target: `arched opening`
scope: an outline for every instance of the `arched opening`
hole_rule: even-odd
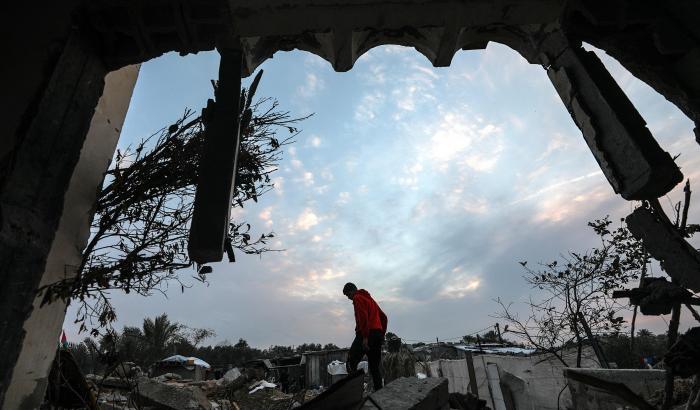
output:
[[[310,10],[314,13],[326,13],[318,19],[285,19],[285,13],[296,13],[303,16],[308,10],[308,3],[293,11],[282,11],[274,7],[266,9],[262,13],[256,9],[245,9],[236,4],[233,10],[222,10],[220,4],[206,3],[205,7],[189,14],[193,9],[182,8],[170,10],[168,4],[161,4],[153,9],[143,9],[139,7],[134,14],[125,14],[113,13],[130,7],[122,4],[112,8],[100,9],[101,5],[96,5],[99,17],[123,15],[127,17],[124,26],[108,24],[101,26],[91,23],[96,22],[101,24],[114,22],[110,19],[100,19],[95,13],[82,16],[89,22],[88,26],[97,33],[96,42],[105,49],[110,45],[122,46],[127,45],[133,48],[128,49],[112,48],[110,52],[125,51],[124,60],[112,60],[110,68],[115,68],[130,62],[140,62],[166,51],[176,49],[183,52],[193,52],[213,48],[217,32],[233,23],[236,28],[249,31],[245,37],[250,41],[247,45],[255,50],[246,57],[255,57],[247,62],[249,67],[253,67],[279,49],[291,49],[301,44],[311,45],[308,49],[324,55],[339,70],[346,70],[351,67],[358,55],[374,45],[387,43],[384,37],[412,38],[406,43],[415,45],[436,65],[443,65],[448,62],[454,50],[464,47],[478,48],[485,45],[485,40],[497,40],[505,33],[498,31],[505,27],[509,28],[505,37],[500,40],[511,45],[509,35],[525,27],[540,24],[544,27],[560,18],[561,6],[558,2],[542,1],[534,1],[530,3],[504,6],[504,10],[494,10],[489,6],[481,6],[477,9],[467,9],[465,5],[460,6],[460,16],[469,16],[470,27],[460,27],[461,21],[445,24],[444,7],[450,7],[448,3],[442,4],[440,8],[431,9],[423,4],[412,4],[400,13],[390,13],[395,4],[382,4],[371,13],[357,9],[355,4],[339,5],[343,12],[327,7],[323,10]],[[7,300],[2,307],[2,312],[13,312],[18,309],[25,318],[31,314],[31,303],[28,296],[41,281],[46,257],[54,241],[53,236],[61,218],[63,199],[63,188],[68,186],[69,175],[77,158],[78,146],[68,145],[69,154],[46,164],[56,164],[60,160],[66,163],[59,171],[58,184],[43,180],[50,172],[35,172],[22,167],[22,160],[14,161],[15,158],[32,158],[31,148],[27,150],[28,141],[47,141],[57,135],[40,135],[29,126],[42,123],[40,115],[35,119],[34,114],[46,114],[38,103],[49,94],[36,96],[39,85],[47,84],[50,74],[45,72],[43,76],[35,70],[31,73],[33,82],[23,96],[33,95],[33,102],[25,104],[28,99],[23,99],[22,104],[29,106],[22,115],[24,123],[20,124],[18,138],[15,139],[16,151],[11,151],[10,160],[4,162],[8,169],[5,187],[16,187],[24,184],[25,178],[32,183],[26,186],[38,187],[44,181],[44,186],[57,189],[55,195],[48,195],[49,198],[41,197],[41,201],[33,203],[24,198],[17,202],[8,201],[13,206],[19,204],[15,220],[42,221],[37,227],[29,222],[27,231],[17,230],[21,238],[34,236],[39,238],[36,258],[28,257],[33,261],[24,268],[18,269],[17,261],[23,260],[23,255],[30,255],[34,249],[21,249],[15,237],[9,236],[3,239],[4,249],[9,249],[5,254],[12,255],[8,276],[11,284],[19,286],[16,290],[11,285]],[[579,40],[591,38],[591,42],[607,50],[620,58],[625,64],[684,110],[685,114],[697,121],[695,97],[697,87],[693,80],[693,68],[697,61],[697,53],[693,51],[696,43],[691,30],[680,32],[668,29],[668,24],[659,26],[642,24],[632,27],[633,31],[640,27],[644,35],[639,37],[644,46],[639,48],[643,53],[632,53],[620,46],[626,42],[619,39],[626,38],[619,22],[626,19],[625,7],[616,7],[613,13],[602,13],[596,9],[588,9],[577,3],[570,8],[576,12],[570,22],[565,19],[561,20],[570,26],[571,31]],[[627,163],[619,168],[603,166],[609,181],[630,198],[643,197],[651,192],[659,195],[671,187],[671,181],[662,181],[657,186],[629,189],[625,187],[630,181],[636,182],[636,176],[624,174],[632,169],[634,164]],[[7,328],[12,337],[5,342],[9,346],[7,358],[0,362],[4,370],[3,380],[11,380],[13,367],[20,348],[19,344],[24,337],[23,323],[21,319],[3,322],[3,329]],[[663,9],[660,14],[646,9],[634,17],[635,22],[649,22],[650,14],[654,21],[658,20],[667,23],[684,10],[682,6],[673,5]],[[551,61],[539,61],[554,70],[556,75],[553,80],[560,92],[571,82],[565,69],[580,69],[582,65],[575,61],[568,67],[550,67]],[[361,23],[362,29],[358,31],[346,24],[341,24],[347,15],[344,11],[352,11],[358,19],[369,19],[367,23]],[[308,21],[321,21],[330,26],[332,30],[327,27],[314,27],[318,32],[302,30],[299,25]],[[39,60],[37,67],[54,67],[55,52],[48,57],[28,58],[27,61]],[[77,123],[86,123],[91,106],[79,108],[71,113],[83,113],[77,117]],[[285,23],[277,26],[279,32],[268,33],[263,30],[267,18],[278,23]],[[54,101],[43,104],[48,107],[61,106],[62,112],[68,112],[65,102]],[[539,58],[550,59],[552,55],[526,54],[531,62]],[[126,39],[132,42],[119,43],[124,32],[117,32],[123,29],[134,35]],[[585,118],[591,113],[583,112],[584,116],[579,116],[579,126],[584,129],[587,125]],[[89,92],[85,102],[96,98],[96,89]],[[373,19],[377,14],[391,16],[387,21]],[[55,33],[46,36],[47,41],[38,41],[44,48]],[[169,13],[153,13],[161,6],[171,11]],[[24,192],[25,188],[6,191],[13,195]],[[72,85],[86,85],[89,81],[74,80]],[[405,99],[404,109],[410,108],[412,103],[410,99]],[[52,76],[72,74],[69,72],[53,72]],[[56,138],[57,142],[49,142],[55,146],[61,146],[61,138]],[[0,400],[4,399],[5,383],[0,391]],[[68,103],[79,105],[80,98],[76,98]],[[33,139],[23,140],[24,134],[32,134]],[[609,161],[599,158],[599,163],[610,162],[614,164],[617,160]],[[658,178],[649,178],[650,184],[654,185]],[[537,45],[547,47],[545,39]],[[688,22],[682,16],[676,20],[682,22]],[[36,210],[44,217],[35,217]],[[104,52],[101,57],[110,56],[109,52]],[[576,110],[573,104],[569,107],[572,112]],[[117,33],[117,40],[109,35]],[[617,178],[621,180],[620,186],[616,185]],[[596,33],[605,33],[602,39]],[[653,68],[646,63],[655,62]],[[155,31],[149,24],[158,26]],[[597,107],[588,100],[589,106]],[[196,16],[195,21],[186,20]],[[38,144],[43,149],[48,149],[44,145]],[[590,147],[595,147],[595,143],[589,143]],[[594,135],[588,130],[587,136]],[[76,134],[84,134],[81,129]],[[653,172],[654,164],[649,164]],[[671,41],[679,38],[684,41]],[[159,15],[161,19],[152,19]],[[565,102],[568,96],[563,95]],[[682,45],[674,47],[674,43]],[[63,154],[59,150],[55,154]],[[68,138],[68,142],[75,142]],[[404,183],[410,182],[407,178]]]
[[[613,193],[541,68],[530,64],[506,46],[493,44],[484,51],[457,53],[450,68],[435,68],[413,49],[397,46],[376,47],[359,59],[351,72],[338,74],[326,62],[308,52],[279,53],[261,67],[266,72],[258,95],[277,97],[285,107],[301,114],[316,113],[303,124],[303,136],[289,149],[277,175],[278,189],[235,215],[277,233],[276,247],[285,253],[265,255],[263,259],[240,257],[235,264],[216,265],[208,287],[196,286],[181,294],[176,288],[168,301],[127,296],[117,307],[124,312],[120,323],[137,324],[146,311],[151,317],[165,310],[183,322],[216,329],[221,322],[231,334],[219,333],[220,340],[242,337],[262,346],[274,343],[300,343],[297,334],[340,343],[352,320],[336,289],[349,279],[371,284],[396,314],[397,332],[416,338],[424,331],[446,339],[448,326],[484,328],[493,312],[492,299],[499,296],[514,300],[522,297],[523,287],[510,285],[518,275],[517,259],[547,259],[552,252],[576,248],[591,241],[584,223],[609,213],[622,218],[629,210],[628,204]],[[177,117],[184,107],[194,108],[211,95],[208,80],[216,74],[217,54],[209,53],[183,59],[171,54],[144,65],[124,133],[124,144],[146,135]],[[658,98],[640,103],[656,112],[660,103]],[[679,137],[658,127],[664,148],[667,139]],[[276,311],[295,312],[293,320],[275,315]],[[251,308],[254,316],[230,314]],[[415,323],[430,323],[420,330],[411,327]],[[458,313],[469,310],[479,319]],[[262,331],[260,340],[247,335]],[[270,323],[269,329],[260,329],[259,323]],[[316,326],[322,323],[337,323],[334,327]],[[192,309],[191,300],[197,300],[198,309]]]

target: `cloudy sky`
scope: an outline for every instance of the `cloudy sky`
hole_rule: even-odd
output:
[[[243,339],[256,346],[316,342],[349,345],[354,329],[351,303],[341,295],[342,285],[349,280],[369,290],[389,315],[389,330],[409,340],[450,340],[494,325],[495,298],[522,303],[530,293],[518,261],[548,261],[569,250],[585,250],[597,240],[585,222],[610,214],[615,221],[629,213],[634,206],[614,194],[541,67],[530,65],[510,48],[491,43],[486,50],[457,53],[450,68],[435,68],[415,50],[396,46],[379,47],[362,56],[349,73],[335,73],[326,61],[305,52],[278,53],[261,67],[266,70],[257,95],[274,97],[294,115],[315,114],[302,124],[303,131],[287,151],[275,178],[277,189],[234,213],[236,219],[249,221],[259,233],[273,231],[278,235],[273,246],[284,252],[265,254],[262,258],[239,256],[236,264],[216,264],[206,286],[189,279],[191,271],[181,275],[194,286],[182,294],[177,286],[165,296],[146,298],[114,294],[119,316],[118,326],[139,324],[143,317],[167,312],[172,319],[191,326],[213,328],[218,335],[210,343]],[[171,54],[143,64],[120,141],[123,147],[176,120],[186,107],[199,110],[212,95],[210,79],[216,78],[218,55],[210,52],[184,57]],[[600,56],[647,122],[662,147],[673,155],[682,153],[677,162],[692,181],[700,171],[700,158],[690,122],[680,111],[605,55]],[[664,318],[643,318],[640,326],[662,331]],[[69,309],[65,329],[75,339],[74,311]],[[691,209],[691,222],[700,219],[700,209]],[[675,201],[681,198],[679,187],[668,196]]]

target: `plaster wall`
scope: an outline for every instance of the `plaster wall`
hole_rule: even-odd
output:
[[[545,355],[525,356],[491,355],[485,354],[474,356],[474,366],[479,398],[487,400],[487,405],[493,409],[499,408],[492,397],[499,397],[500,386],[489,383],[489,378],[486,370],[489,364],[496,364],[502,381],[506,372],[518,379],[521,386],[513,391],[515,403],[520,405],[517,409],[528,410],[558,410],[557,401],[560,401],[560,409],[571,403],[571,397],[567,389],[560,395],[566,384],[563,372],[566,367],[559,361]],[[428,363],[430,370],[430,377],[446,377],[449,382],[449,392],[456,392],[466,394],[469,390],[469,380],[466,360],[440,360]],[[600,367],[591,349],[584,349],[581,366],[587,368],[596,368]],[[575,363],[575,351],[565,353],[565,360],[569,363]]]

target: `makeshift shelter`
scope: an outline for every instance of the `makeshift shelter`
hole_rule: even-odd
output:
[[[211,367],[207,362],[195,357],[187,357],[180,355],[175,355],[164,359],[154,364],[151,376],[156,377],[163,374],[170,373],[178,374],[184,379],[188,379],[197,381],[206,379]]]

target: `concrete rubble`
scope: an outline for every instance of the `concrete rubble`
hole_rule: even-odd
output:
[[[438,410],[449,409],[448,379],[444,378],[430,378],[420,379],[413,377],[402,377],[385,386],[384,388],[370,395],[372,400],[368,400],[362,409],[368,409],[367,410],[379,408],[385,410]]]
[[[578,381],[574,375],[582,375],[591,376],[610,383],[622,383],[634,393],[647,401],[657,391],[663,389],[665,378],[665,371],[661,370],[615,369],[576,369],[570,368],[565,371],[568,381],[574,409],[588,409],[613,410],[630,406],[629,402],[600,388]]]
[[[227,371],[220,379],[208,380],[191,380],[174,373],[168,373],[150,378],[140,373],[123,377],[103,377],[91,374],[86,375],[86,379],[96,393],[98,405],[103,409],[126,410],[141,408],[164,410],[208,410],[275,409],[284,410],[295,407],[316,397],[323,390],[303,390],[294,394],[283,393],[276,384],[263,380],[255,380],[248,375],[252,372],[242,371],[236,367]]]
[[[135,391],[135,401],[142,405],[150,405],[169,410],[210,410],[212,407],[203,391],[199,387],[191,386],[177,387],[173,385],[142,377],[138,381]]]

